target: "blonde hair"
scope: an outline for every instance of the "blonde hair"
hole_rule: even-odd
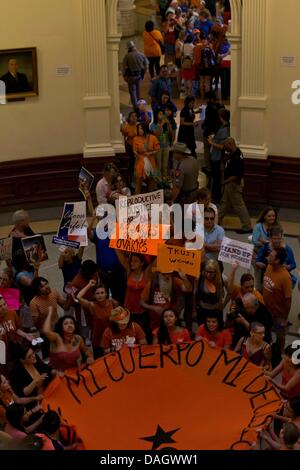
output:
[[[217,290],[219,289],[223,289],[223,285],[221,272],[220,269],[219,264],[217,261],[213,260],[208,260],[205,264],[204,272],[205,271],[206,273],[206,269],[209,268],[210,268],[216,272],[215,278],[214,281],[210,281],[216,286]]]

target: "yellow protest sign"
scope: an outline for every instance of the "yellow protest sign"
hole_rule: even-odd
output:
[[[200,275],[201,254],[201,250],[188,250],[183,247],[168,245],[164,244],[159,246],[158,249],[157,268],[160,272],[181,271],[189,275],[197,277]]]

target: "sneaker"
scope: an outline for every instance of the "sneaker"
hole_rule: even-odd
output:
[[[240,234],[250,234],[254,231],[251,229],[247,230],[239,229],[235,231],[235,233]]]

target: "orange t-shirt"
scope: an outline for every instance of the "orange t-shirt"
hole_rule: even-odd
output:
[[[41,330],[48,315],[49,307],[53,307],[52,324],[53,328],[58,319],[57,305],[63,304],[64,300],[62,296],[55,289],[50,292],[50,294],[46,296],[40,295],[33,298],[30,303],[30,309],[37,328]]]
[[[209,341],[213,341],[216,345],[216,346],[220,348],[224,348],[226,346],[231,346],[232,342],[232,335],[229,329],[225,329],[221,331],[215,336],[209,333],[206,329],[204,324],[201,324],[196,333],[196,338],[202,337]]]
[[[134,151],[141,155],[145,155],[145,152],[158,151],[160,150],[160,145],[158,140],[156,136],[149,134],[150,135],[146,137],[142,136],[138,136],[134,137],[133,142],[133,147]]]
[[[288,316],[289,312],[286,311],[285,303],[286,299],[290,299],[292,296],[292,283],[290,275],[287,270],[283,267],[277,271],[273,269],[272,265],[268,265],[264,276],[263,285],[263,297],[267,308],[272,315],[286,320]]]
[[[2,317],[1,315],[0,318],[0,339],[6,343],[6,345],[7,345],[9,341],[15,341],[16,337],[16,329],[17,331],[21,327],[21,323],[20,319],[14,310],[7,310]]]
[[[232,301],[238,298],[242,298],[241,287],[237,285],[234,285],[233,290],[230,296],[230,297]],[[264,304],[264,300],[262,294],[258,291],[255,288],[253,292],[253,293],[258,301],[263,304]]]
[[[145,334],[142,328],[136,323],[132,322],[130,326],[124,329],[117,332],[112,331],[111,327],[106,328],[103,335],[101,347],[102,346],[104,350],[109,348],[116,351],[120,350],[123,345],[129,345],[138,344],[141,340],[145,338]]]
[[[161,50],[160,46],[158,42],[164,42],[163,37],[160,31],[158,30],[154,30],[150,33],[146,31],[143,32],[144,48],[144,53],[146,57],[160,57],[161,55]]]
[[[99,305],[97,302],[93,302],[93,306],[92,309],[93,313],[92,320],[92,342],[93,346],[100,347],[104,331],[109,325],[109,320],[111,313],[114,307],[113,303],[109,298],[104,305]]]
[[[122,126],[121,130],[122,134],[126,139],[126,142],[130,145],[132,146],[133,140],[134,137],[137,136],[137,126],[135,123],[134,125],[127,123],[126,123]]]
[[[191,341],[189,332],[188,331],[186,328],[182,328],[179,330],[177,330],[169,332],[169,336],[170,338],[171,344],[177,344],[185,342],[189,342]],[[159,333],[159,328],[156,328],[153,332],[153,336],[155,336],[157,337]]]

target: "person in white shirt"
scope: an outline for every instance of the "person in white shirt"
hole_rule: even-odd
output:
[[[111,183],[113,178],[118,174],[118,170],[116,166],[115,165],[110,163],[111,164],[107,164],[104,168],[104,174],[102,179],[100,179],[96,186],[96,192],[97,200],[98,204],[103,204],[108,202],[108,199],[111,192]]]

